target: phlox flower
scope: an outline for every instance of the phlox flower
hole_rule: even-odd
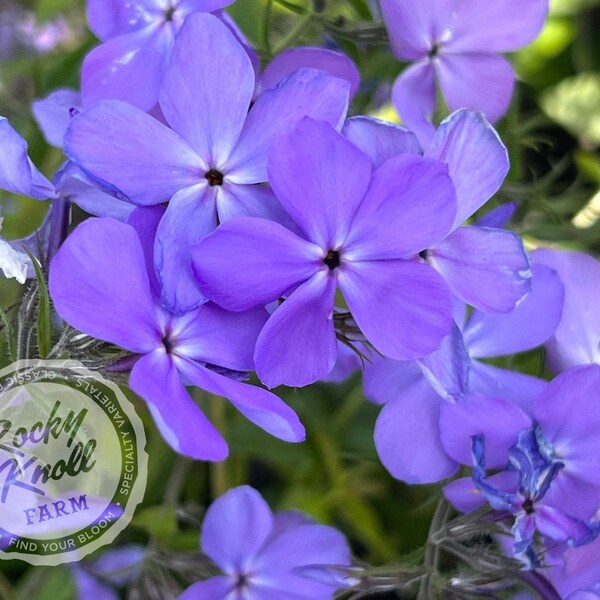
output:
[[[247,418],[275,436],[288,441],[302,441],[304,430],[293,410],[270,392],[229,377],[214,370],[244,372],[253,370],[253,352],[256,339],[268,315],[262,308],[232,314],[210,303],[181,316],[172,315],[160,306],[157,281],[152,260],[152,249],[157,225],[164,211],[162,207],[135,210],[127,224],[111,219],[89,219],[79,226],[67,239],[51,264],[49,281],[50,293],[59,316],[72,326],[94,337],[117,345],[138,355],[130,376],[130,387],[145,399],[162,435],[175,451],[201,460],[223,460],[228,454],[227,444],[186,391],[184,383],[191,383],[212,394],[227,397]]]
[[[514,86],[514,73],[511,65],[500,53],[512,52],[531,42],[540,32],[548,10],[548,0],[501,0],[381,0],[381,7],[395,58],[413,63],[397,79],[392,92],[392,100],[404,123],[417,134],[422,144],[426,145],[434,131],[429,119],[436,107],[436,85],[440,90],[450,111],[465,108],[483,112],[492,123],[499,119],[508,109]]]
[[[292,518],[286,513],[273,513],[261,495],[250,486],[242,486],[231,490],[219,498],[209,507],[203,523],[200,542],[201,548],[220,568],[224,574],[194,584],[180,596],[178,600],[198,600],[202,598],[216,600],[331,600],[336,590],[347,586],[341,577],[310,577],[304,574],[304,568],[350,567],[350,553],[345,537],[334,528],[311,523],[308,519]]]
[[[247,54],[225,25],[213,15],[193,14],[187,18],[178,35],[160,93],[160,108],[169,127],[133,106],[117,101],[98,102],[72,119],[65,141],[65,153],[85,172],[115,187],[137,205],[169,204],[158,230],[155,252],[163,304],[180,315],[207,300],[199,293],[191,268],[190,247],[215,229],[218,223],[242,215],[260,216],[279,220],[287,218],[268,187],[259,185],[267,181],[267,153],[278,134],[306,115],[341,126],[348,105],[349,83],[314,69],[302,69],[287,77],[280,85],[261,94],[248,112],[254,94],[255,74]]]

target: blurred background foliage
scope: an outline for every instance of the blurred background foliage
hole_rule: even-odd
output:
[[[398,560],[422,544],[440,492],[437,486],[407,486],[393,480],[378,462],[372,439],[377,408],[364,400],[358,374],[342,385],[318,384],[302,390],[282,390],[282,395],[299,413],[309,432],[306,444],[292,445],[277,441],[239,417],[223,400],[197,397],[231,444],[231,457],[226,463],[213,465],[188,462],[174,455],[159,437],[142,404],[133,398],[149,432],[150,471],[145,502],[119,543],[137,542],[166,551],[192,551],[198,548],[198,529],[204,507],[228,488],[247,482],[261,490],[275,509],[296,508],[341,528],[349,537],[358,558],[377,564]],[[600,0],[552,0],[550,19],[538,40],[512,57],[520,79],[511,111],[497,126],[510,151],[512,167],[507,183],[485,210],[505,201],[517,201],[519,208],[511,224],[531,245],[554,243],[599,255],[600,247]],[[83,0],[0,0],[0,110],[29,142],[30,157],[50,177],[64,160],[61,151],[47,146],[31,115],[31,102],[61,87],[77,88],[82,57],[98,42],[86,28]],[[290,45],[322,45],[343,50],[355,60],[362,74],[362,87],[350,111],[397,119],[389,103],[390,86],[402,67],[388,51],[375,0],[238,0],[229,11],[265,60]],[[36,568],[14,561],[0,563],[0,600],[74,600],[76,591],[68,567]],[[4,237],[17,238],[34,230],[42,220],[47,204],[0,192]],[[501,365],[541,375],[540,351],[500,360]],[[18,300],[21,287],[2,278],[0,282],[0,305],[8,308]],[[85,216],[76,211],[76,221]]]

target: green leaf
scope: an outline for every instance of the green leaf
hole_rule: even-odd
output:
[[[46,358],[50,351],[52,340],[52,334],[51,311],[50,299],[46,280],[38,261],[28,248],[24,247],[25,251],[31,260],[35,271],[38,287],[38,294],[39,304],[37,322],[37,334],[38,348],[41,358]]]

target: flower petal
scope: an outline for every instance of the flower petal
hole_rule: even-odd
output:
[[[212,600],[230,600],[232,591],[234,590],[234,582],[230,577],[220,576],[214,576],[206,580],[197,582],[185,590],[178,598],[178,600],[197,600],[201,598],[209,598]]]
[[[350,260],[374,260],[408,258],[444,239],[454,221],[456,207],[454,190],[445,165],[438,161],[410,155],[401,155],[387,161],[375,171],[364,200],[360,206],[353,221],[350,233],[344,245],[344,256]]]
[[[513,69],[509,62],[500,55],[483,54],[441,54],[436,65],[436,71],[442,92],[450,110],[453,111],[464,108],[484,113],[488,120],[493,123],[505,114],[509,106],[512,96],[515,81]]]
[[[71,89],[59,89],[52,93],[46,98],[32,102],[32,111],[37,122],[44,135],[47,142],[55,147],[62,148],[64,136],[70,122],[72,109],[79,110],[81,106],[81,97],[79,92]]]
[[[337,129],[341,128],[348,107],[349,91],[349,83],[320,70],[304,68],[290,75],[277,86],[262,93],[257,99],[249,114],[238,145],[224,168],[228,173],[228,178],[237,183],[260,183],[268,180],[267,167],[269,153],[276,139],[287,131],[302,118],[307,117],[330,124]]]
[[[433,23],[434,19],[435,2],[423,2],[419,0],[381,0],[380,5],[386,27],[388,31],[393,52],[396,58],[402,61],[409,61],[426,56],[435,38]]]
[[[229,574],[243,573],[251,564],[264,545],[273,527],[273,515],[270,508],[259,492],[249,486],[245,485],[230,490],[213,502],[206,512],[201,533],[201,549],[218,565]]]
[[[87,20],[91,30],[102,40],[144,27],[151,21],[152,15],[148,10],[147,2],[124,2],[120,0],[87,0],[86,7]]]
[[[283,384],[300,387],[313,383],[328,374],[335,365],[337,354],[337,343],[333,320],[334,297],[336,289],[335,278],[324,272],[319,272],[296,289],[271,316],[258,339],[255,355],[256,371],[262,382],[270,388]]]
[[[532,349],[544,343],[554,332],[560,320],[563,307],[563,286],[556,272],[540,264],[533,264],[532,269],[531,292],[524,297],[511,312],[492,315],[477,311],[473,312],[463,333],[471,356],[487,358],[521,352]]]
[[[111,219],[91,219],[82,223],[68,238],[51,263],[49,283],[51,296],[59,316],[79,330],[92,336],[115,344],[134,352],[150,352],[160,345],[161,339],[140,240],[132,227]]]
[[[305,431],[296,414],[291,408],[278,397],[272,393],[259,387],[240,382],[221,375],[187,359],[178,358],[177,364],[182,373],[195,385],[213,394],[227,398],[247,419],[273,436],[288,442],[300,442],[305,440]]]
[[[133,106],[117,101],[101,101],[73,118],[65,137],[65,154],[82,169],[96,178],[114,185],[135,203],[142,205],[160,204],[168,201],[179,190],[199,183],[202,179],[198,171],[200,159],[181,137],[157,120]]]
[[[129,382],[130,388],[145,400],[162,436],[175,451],[197,460],[222,461],[228,456],[228,448],[226,442],[186,391],[173,360],[164,349],[159,349],[140,358],[133,368]]]
[[[196,13],[188,16],[178,35],[160,93],[160,106],[170,126],[186,139],[206,164],[207,169],[221,169],[238,141],[251,102],[255,84],[253,68],[246,52],[225,24],[214,15]]]
[[[431,248],[428,254],[429,263],[443,276],[452,292],[461,300],[485,312],[499,312],[506,313],[514,309],[515,305],[531,290],[531,274],[529,261],[521,239],[511,231],[471,226],[458,228],[444,240]]]
[[[439,160],[448,165],[449,173],[456,191],[457,211],[454,227],[458,227],[495,194],[499,189],[509,170],[509,162],[507,150],[494,129],[482,114],[464,110],[458,110],[442,122],[425,152],[425,156]]]
[[[375,358],[374,362],[365,364],[363,379],[363,389],[368,400],[378,404],[384,404],[405,393],[409,393],[411,386],[419,386],[424,378],[423,373],[416,361],[398,361],[386,358]]]
[[[354,319],[369,341],[385,356],[401,360],[426,356],[440,347],[443,338],[450,333],[452,322],[452,307],[451,296],[440,276],[428,266],[414,262],[399,260],[358,262],[340,269],[339,283]]]
[[[445,404],[423,377],[418,385],[413,386],[384,406],[377,420],[375,428],[375,442],[378,454],[383,464],[393,477],[411,484],[434,483],[452,475],[458,468],[458,464],[447,455],[440,442],[439,421],[440,403]]]
[[[325,249],[336,249],[344,242],[357,209],[363,199],[371,178],[371,166],[369,158],[365,155],[327,123],[304,118],[276,141],[269,155],[269,180],[274,191],[283,206],[309,239]]]
[[[277,223],[262,219],[241,217],[225,223],[192,250],[194,268],[201,290],[213,301],[229,310],[244,310],[276,300],[289,288],[310,278],[322,265],[322,253],[319,248],[300,238]]]

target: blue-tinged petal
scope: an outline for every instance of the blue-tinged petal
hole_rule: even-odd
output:
[[[133,2],[123,2],[123,0],[87,0],[86,11],[89,27],[99,38],[103,40],[145,27],[152,21],[154,16],[151,10],[152,6],[149,0],[145,0]]]
[[[247,217],[235,219],[225,223],[192,250],[194,268],[200,288],[207,297],[228,310],[244,310],[276,300],[291,287],[308,279],[322,267],[323,254],[320,248],[304,240],[278,224],[267,220]]]
[[[532,264],[531,292],[524,297],[511,312],[500,314],[488,314],[474,310],[463,333],[470,355],[476,358],[486,358],[511,354],[532,349],[544,343],[554,332],[560,320],[563,307],[563,286],[556,272],[540,264]]]
[[[212,12],[217,11],[228,6],[234,2],[234,0],[180,0],[177,5],[179,9],[189,13],[197,11],[200,12]]]
[[[516,202],[506,202],[491,210],[477,220],[476,225],[481,227],[496,228],[500,229],[505,228],[519,206]]]
[[[178,35],[160,93],[160,105],[169,125],[183,137],[206,162],[208,169],[222,170],[238,140],[251,102],[255,83],[254,70],[247,54],[226,25],[214,15],[197,13],[188,16]]]
[[[343,129],[343,134],[362,151],[370,157],[374,168],[377,168],[389,159],[402,154],[412,154],[417,155],[421,154],[419,142],[414,134],[402,126],[367,116],[358,116],[347,119]]]
[[[375,358],[374,362],[365,364],[363,379],[363,385],[365,396],[371,401],[378,404],[384,404],[405,393],[409,393],[413,386],[419,387],[424,377],[423,373],[416,361],[401,361],[385,358]]]
[[[146,550],[142,545],[134,544],[128,544],[128,545],[108,550],[102,553],[91,565],[91,570],[96,574],[100,575],[114,585],[123,587],[134,580],[141,572],[142,564],[146,554]]]
[[[488,398],[474,393],[465,400],[454,404],[442,403],[440,417],[440,425],[442,445],[448,454],[456,461],[466,465],[471,465],[471,437],[478,434],[483,434],[485,442],[485,451],[486,465],[490,468],[504,467],[508,461],[508,451],[517,442],[518,434],[531,426],[531,420],[518,406],[501,398]]]
[[[204,598],[214,600],[238,600],[238,596],[231,596],[234,590],[235,580],[229,577],[219,576],[215,576],[203,581],[195,583],[186,589],[178,598],[178,600],[198,600]]]
[[[514,72],[510,63],[503,57],[489,53],[457,54],[441,53],[435,65],[435,69],[440,87],[449,109],[453,111],[463,108],[484,113],[487,119],[493,123],[503,116],[509,107],[515,82]]]
[[[149,115],[134,107],[120,101],[101,101],[73,118],[65,137],[65,154],[85,171],[101,181],[110,183],[137,204],[144,205],[160,204],[169,201],[177,191],[204,181],[201,171],[201,159],[179,135]]]
[[[154,350],[160,343],[161,338],[141,244],[136,232],[132,227],[111,219],[90,219],[81,224],[68,238],[51,263],[49,282],[51,296],[59,316],[72,326],[89,335],[118,345],[131,351],[144,353]]]
[[[591,541],[595,537],[592,530],[587,524],[582,521],[572,517],[557,509],[549,506],[541,505],[537,505],[535,512],[535,521],[537,530],[543,535],[550,539],[557,541],[571,541],[574,545],[578,546]]]
[[[321,271],[297,288],[271,316],[260,335],[257,344],[255,356],[257,374],[263,383],[271,388],[281,384],[300,387],[313,383],[328,374],[334,367],[337,356],[337,343],[333,319],[334,298],[336,289],[335,277]]]
[[[221,192],[205,183],[184,189],[174,195],[158,227],[155,249],[155,262],[162,293],[162,303],[173,313],[179,315],[196,308],[206,301],[206,297],[201,292],[193,272],[192,265],[191,249],[217,227],[216,196]]]
[[[273,528],[273,515],[268,505],[257,490],[245,485],[230,490],[213,502],[206,512],[201,533],[201,549],[227,573],[232,574],[245,572],[253,563],[256,555],[260,553]]]
[[[71,111],[75,110],[79,111],[81,107],[81,97],[79,92],[71,89],[59,89],[52,93],[45,99],[37,100],[32,103],[32,111],[36,120],[46,139],[49,144],[62,149],[65,134],[71,119]]]
[[[83,600],[91,599],[98,600],[119,600],[119,593],[110,586],[92,575],[80,567],[76,567],[72,571],[74,578],[78,596],[77,597]]]
[[[547,345],[549,364],[556,373],[572,366],[587,364],[600,363],[600,312],[597,307],[597,300],[600,296],[600,263],[593,257],[582,253],[541,249],[532,253],[532,259],[549,267],[557,272],[564,286],[564,304],[562,316],[554,335]]]
[[[238,144],[230,159],[224,167],[229,179],[236,183],[260,183],[268,180],[267,166],[269,153],[277,138],[285,133],[302,118],[307,117],[329,124],[337,129],[341,128],[348,108],[349,84],[345,81],[320,70],[312,69],[302,69],[290,75],[277,86],[262,93],[257,99],[249,114]],[[316,143],[318,139],[313,137],[311,142]],[[276,156],[280,150],[273,150]],[[300,151],[306,144],[295,151]]]
[[[309,239],[326,250],[337,249],[343,244],[348,234],[352,221],[368,187],[371,176],[371,166],[369,158],[341,135],[328,123],[304,118],[276,141],[269,155],[269,180],[273,190],[283,206]]]
[[[160,432],[169,445],[177,452],[197,460],[222,461],[228,456],[228,448],[226,442],[186,391],[173,360],[164,349],[159,349],[140,358],[132,370],[129,382],[130,388],[145,400]]]
[[[447,164],[456,191],[457,203],[457,212],[454,226],[458,227],[495,194],[499,189],[509,170],[509,161],[506,148],[495,131],[482,114],[464,110],[458,110],[443,121],[425,151],[425,156],[439,160]]]
[[[529,261],[521,239],[511,231],[468,226],[457,229],[444,240],[433,247],[428,254],[429,262],[445,279],[452,292],[461,300],[483,311],[505,313],[511,311],[516,305],[531,289],[531,274]]]
[[[380,5],[388,32],[393,53],[400,61],[410,61],[426,56],[435,40],[434,24],[435,20],[433,13],[435,6],[433,2],[423,2],[419,0],[381,0]]]
[[[28,157],[28,147],[26,142],[14,129],[5,117],[0,117],[0,188],[16,194],[23,195],[40,200],[55,197],[55,190],[51,183],[41,174]]]
[[[445,498],[452,503],[453,506],[462,512],[470,512],[482,506],[487,500],[485,496],[477,487],[474,483],[472,478],[468,477],[455,480],[444,486],[443,491]],[[487,479],[494,487],[506,492],[516,492],[518,488],[518,477],[516,472],[512,471],[504,471],[491,476]]]
[[[444,403],[425,379],[421,378],[419,383],[412,386],[385,404],[377,420],[375,428],[375,442],[378,454],[383,464],[393,477],[411,484],[433,483],[451,476],[458,468],[458,464],[448,456],[440,442],[439,419],[440,404]]]
[[[186,358],[177,358],[177,365],[181,372],[195,385],[213,394],[227,398],[248,420],[272,435],[287,442],[300,442],[305,440],[305,431],[296,414],[285,402],[272,393],[259,387],[231,379],[208,369]]]
[[[440,348],[431,354],[417,361],[423,373],[436,392],[445,400],[454,401],[462,399],[468,392],[469,381],[470,359],[459,328],[454,322],[450,334],[443,339]]]
[[[409,258],[443,240],[450,230],[456,211],[455,193],[445,165],[438,161],[410,155],[399,155],[387,161],[375,171],[364,200],[356,212],[348,237],[343,245],[344,255],[350,260],[371,260]]]
[[[172,50],[175,35],[174,30],[170,25],[156,21],[148,26],[113,38],[92,50],[85,58],[82,68],[81,90],[83,105],[87,107],[100,100],[112,99],[126,102],[144,111],[149,111],[157,102],[166,67]]]
[[[427,148],[436,130],[430,120],[435,109],[436,97],[436,89],[434,68],[430,61],[426,60],[410,66],[396,79],[392,91],[392,102],[403,122],[417,137],[422,148]]]
[[[348,263],[339,269],[338,280],[349,308],[360,329],[371,343],[385,356],[401,360],[426,356],[439,348],[444,337],[450,333],[452,325],[452,308],[451,295],[441,277],[432,269],[426,265],[404,260],[374,260],[357,263]]]
[[[211,364],[237,371],[254,371],[254,352],[257,338],[268,318],[269,314],[264,308],[260,307],[241,312],[229,312],[212,303],[207,303],[199,308],[173,320],[172,327],[174,350],[177,354],[193,360]]]
[[[288,49],[276,56],[266,67],[260,77],[257,86],[256,94],[259,95],[267,90],[275,87],[288,76],[302,68],[310,68],[322,70],[333,76],[346,81],[350,84],[350,97],[354,96],[358,90],[360,82],[360,74],[354,63],[345,55],[339,52],[323,48],[309,47],[299,47]]]

